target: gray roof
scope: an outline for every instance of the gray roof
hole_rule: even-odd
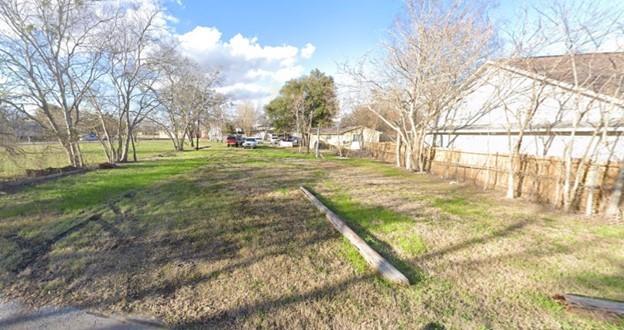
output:
[[[344,127],[336,128],[338,127],[330,128],[323,128],[320,130],[320,134],[325,135],[341,135],[354,130],[359,129],[363,129],[367,127],[363,126],[347,126],[349,127]],[[314,129],[313,132],[314,134]]]
[[[600,94],[621,98],[624,96],[624,52],[611,52],[607,53],[586,53],[580,54],[531,57],[514,59],[502,61],[502,63],[536,74],[577,87],[584,88]],[[576,67],[576,80],[575,77],[573,67]]]

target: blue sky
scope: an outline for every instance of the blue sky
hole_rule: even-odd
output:
[[[222,38],[228,39],[239,33],[247,37],[257,37],[260,44],[277,46],[282,45],[292,45],[301,47],[308,43],[313,44],[316,48],[315,54],[305,64],[306,71],[316,67],[330,72],[335,70],[335,62],[359,57],[368,50],[376,46],[402,6],[401,0],[351,0],[291,1],[284,0],[270,1],[232,0],[228,1],[206,0],[185,0],[181,6],[171,2],[168,7],[171,14],[180,20],[175,26],[176,33],[186,33],[198,25],[217,27],[223,34]]]
[[[183,54],[196,60],[203,66],[218,68],[222,73],[223,79],[221,91],[236,102],[251,101],[260,106],[275,96],[284,82],[317,68],[331,75],[337,75],[337,63],[356,60],[369,51],[377,47],[403,5],[402,0],[340,0],[294,1],[279,0],[271,1],[232,0],[228,1],[206,0],[185,0],[179,1],[165,0],[166,13],[175,19],[168,21],[180,41]]]

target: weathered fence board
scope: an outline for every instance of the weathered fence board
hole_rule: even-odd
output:
[[[507,187],[507,182],[509,155],[497,153],[493,154],[470,152],[439,148],[432,151],[433,156],[429,166],[431,173],[442,177],[475,184],[485,188],[504,191]],[[558,207],[562,205],[561,193],[564,177],[564,161],[555,157],[537,157],[524,155],[514,161],[520,163],[519,170],[515,173],[516,179],[516,190],[518,195],[532,198],[540,202]],[[588,207],[592,208],[592,213],[599,213],[610,196],[617,178],[620,166],[624,165],[615,163],[607,164],[592,164],[581,169],[583,173],[582,192],[578,199],[579,210],[584,210]],[[396,163],[396,145],[391,142],[368,144],[368,152],[373,158],[392,163]],[[577,160],[573,166],[573,178],[578,169],[579,165]]]

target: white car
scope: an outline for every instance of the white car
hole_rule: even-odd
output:
[[[280,140],[279,142],[279,146],[282,147],[293,147],[294,145],[292,139],[291,141],[287,140]]]
[[[249,148],[253,149],[253,148],[257,147],[257,142],[255,138],[245,138],[242,145],[244,149],[245,148]]]

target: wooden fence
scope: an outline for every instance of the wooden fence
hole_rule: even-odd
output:
[[[484,188],[505,191],[507,187],[507,180],[510,155],[498,153],[493,154],[469,152],[447,149],[437,148],[432,151],[432,159],[428,165],[432,174],[462,182],[470,182]],[[562,193],[564,177],[564,163],[561,159],[554,157],[545,158],[523,155],[515,161],[520,165],[515,177],[517,195],[527,197],[540,202],[558,207],[562,204]],[[582,183],[576,206],[578,210],[585,211],[589,208],[595,213],[600,213],[610,196],[617,178],[620,166],[624,164],[612,163],[608,164],[593,164],[589,166],[583,166],[581,176]],[[368,144],[367,151],[373,158],[392,163],[396,163],[396,145],[392,142]],[[580,163],[576,160],[573,167],[572,182]]]

